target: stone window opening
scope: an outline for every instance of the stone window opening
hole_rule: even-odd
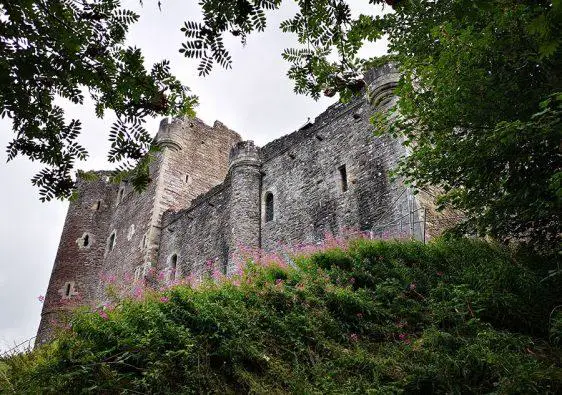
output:
[[[66,281],[63,286],[58,291],[58,292],[61,296],[62,299],[69,299],[73,297],[74,296],[78,295],[78,293],[75,288],[75,284],[74,281]]]
[[[123,201],[124,197],[124,188],[119,189],[118,198],[117,202],[118,204]]]
[[[265,196],[265,222],[273,221],[274,217],[274,198],[273,193],[269,192],[267,192]]]
[[[101,206],[101,200],[99,200],[95,202],[92,208],[92,209],[96,211],[100,210]]]
[[[116,233],[117,232],[113,231],[108,240],[108,250],[109,252],[113,251],[114,248],[116,243]]]
[[[178,258],[177,254],[173,254],[170,258],[168,267],[169,273],[169,279],[170,281],[174,281],[176,277],[176,273],[177,267]]]
[[[185,176],[185,182],[189,184],[190,182],[190,177],[187,173]]]
[[[348,184],[346,167],[347,166],[343,165],[338,168],[340,176],[341,188],[342,192],[346,192],[348,189]]]
[[[94,242],[95,240],[91,234],[87,232],[84,232],[81,237],[76,240],[77,245],[79,249],[79,250],[88,249],[89,249]]]

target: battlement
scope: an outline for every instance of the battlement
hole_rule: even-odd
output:
[[[254,144],[254,142],[250,140],[238,142],[231,148],[229,156],[230,168],[241,165],[259,165],[261,161],[260,156],[260,148]]]

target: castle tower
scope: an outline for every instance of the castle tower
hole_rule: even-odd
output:
[[[117,185],[113,184],[108,181],[109,172],[97,172],[95,180],[88,181],[78,177],[77,184],[79,192],[76,200],[71,201],[69,207],[42,310],[41,321],[36,340],[37,345],[49,339],[58,326],[62,325],[64,312],[77,305],[93,303],[96,297],[99,283],[99,273],[106,247],[106,235],[108,226],[112,213],[112,203],[117,191]]]
[[[247,248],[256,249],[261,247],[260,238],[261,210],[260,206],[261,186],[261,161],[258,147],[254,145],[253,141],[244,141],[236,144],[230,152],[230,179],[231,187],[229,221],[231,227],[229,257],[227,267],[227,276],[234,272],[242,257],[242,251]]]
[[[107,182],[105,175],[95,181],[79,180],[77,186],[78,200],[71,202],[65,223],[43,310],[43,316],[38,333],[38,343],[47,340],[52,329],[51,321],[57,314],[68,309],[69,302],[83,304],[97,304],[104,300],[106,285],[99,278],[114,276],[119,282],[127,282],[127,278],[142,278],[150,268],[156,266],[159,250],[162,215],[168,209],[176,210],[188,207],[193,199],[223,181],[227,174],[230,148],[241,139],[239,135],[218,121],[211,127],[198,119],[179,118],[171,120],[166,119],[161,122],[156,138],[162,149],[156,154],[149,168],[150,182],[145,191],[138,193],[126,179],[118,185]]]

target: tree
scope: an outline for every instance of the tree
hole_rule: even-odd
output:
[[[283,56],[291,65],[288,75],[295,81],[295,91],[317,98],[323,93],[331,95],[338,91],[344,101],[362,87],[361,72],[367,67],[380,63],[381,59],[360,59],[357,52],[367,42],[373,42],[386,35],[389,41],[389,58],[399,63],[402,75],[397,92],[399,99],[396,110],[400,116],[398,122],[389,123],[390,117],[375,116],[373,120],[379,132],[399,134],[405,137],[405,144],[411,147],[411,155],[403,159],[396,172],[418,190],[436,185],[443,192],[439,199],[439,204],[449,204],[465,213],[466,220],[459,230],[491,235],[503,241],[515,239],[528,242],[538,249],[549,251],[559,247],[561,230],[559,216],[561,207],[562,73],[562,1],[520,0],[368,0],[373,5],[387,3],[394,11],[378,16],[361,15],[353,19],[349,2],[342,0],[298,0],[300,12],[280,25],[281,30],[297,34],[302,47],[284,50]],[[222,43],[222,36],[229,32],[244,39],[246,35],[265,26],[265,10],[279,8],[280,1],[241,0],[236,2],[201,0],[204,13],[203,23],[187,22],[184,28],[187,39],[181,50],[189,57],[201,58],[200,73],[206,76],[215,62],[228,67],[231,59]],[[330,60],[333,53],[339,55],[336,61]]]
[[[9,160],[20,154],[47,165],[31,181],[40,188],[41,200],[70,197],[74,186],[73,169],[75,161],[84,159],[87,155],[86,149],[75,142],[82,128],[79,120],[66,121],[63,110],[57,103],[57,98],[63,98],[75,103],[83,103],[86,90],[95,103],[96,115],[100,117],[108,110],[113,110],[118,117],[110,132],[111,148],[108,160],[120,164],[119,169],[130,171],[130,177],[136,187],[141,188],[148,182],[147,166],[150,156],[145,155],[156,148],[150,136],[143,126],[145,117],[159,115],[183,115],[192,113],[197,98],[189,95],[187,88],[171,75],[167,61],[158,62],[149,70],[145,69],[141,50],[123,45],[128,27],[138,19],[137,14],[121,8],[119,0],[0,0],[0,110],[2,117],[11,118],[16,136],[7,148]]]
[[[561,0],[367,0],[374,6],[393,7],[389,13],[352,17],[351,2],[344,0],[296,0],[301,11],[279,26],[282,31],[297,34],[301,47],[284,50],[283,58],[292,63],[288,74],[295,82],[295,92],[313,96],[340,94],[343,101],[363,89],[362,71],[389,58],[398,63],[403,76],[397,89],[399,120],[394,123],[377,116],[372,119],[379,132],[401,134],[413,152],[401,162],[396,173],[419,190],[434,185],[444,192],[438,201],[462,210],[467,216],[461,230],[491,235],[505,241],[514,238],[527,241],[539,248],[553,249],[560,242],[561,160],[562,64]],[[41,189],[42,199],[69,196],[73,186],[71,171],[75,160],[84,158],[87,152],[74,141],[81,128],[77,119],[65,124],[63,110],[53,102],[57,95],[81,104],[85,87],[96,102],[96,113],[100,116],[109,108],[119,117],[111,132],[110,161],[141,161],[140,166],[125,165],[139,189],[148,182],[146,153],[155,147],[142,125],[145,116],[190,114],[196,99],[170,73],[165,61],[145,71],[140,50],[123,46],[126,30],[139,16],[120,8],[118,0],[24,0],[15,3],[0,0],[0,47],[4,55],[0,61],[0,103],[3,115],[12,118],[17,136],[9,147],[9,158],[22,153],[49,166],[32,179]],[[250,33],[266,28],[266,11],[278,9],[282,0],[200,0],[204,20],[186,22],[182,29],[187,37],[180,50],[187,57],[200,58],[199,73],[207,76],[215,63],[228,68],[232,61],[223,39],[226,33],[240,38],[243,44]],[[357,55],[363,45],[387,37],[390,55],[383,59],[362,59]]]

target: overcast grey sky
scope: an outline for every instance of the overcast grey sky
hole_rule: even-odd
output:
[[[199,18],[200,12],[196,0],[163,0],[162,11],[158,11],[155,1],[145,0],[143,9],[136,0],[123,1],[128,8],[136,10],[141,17],[128,36],[129,43],[142,48],[148,65],[163,59],[169,59],[174,73],[199,96],[200,102],[196,115],[210,125],[217,119],[242,135],[243,139],[254,140],[259,146],[297,129],[309,118],[313,119],[336,99],[323,98],[316,102],[308,97],[294,95],[291,81],[285,76],[289,65],[280,58],[282,50],[295,44],[295,37],[278,31],[279,22],[295,13],[296,5],[288,0],[280,12],[271,13],[265,33],[252,35],[244,48],[235,40],[228,42],[234,62],[232,70],[215,69],[210,76],[203,78],[197,77],[196,62],[189,61],[177,52],[184,36],[179,30],[184,20]],[[40,319],[41,304],[36,297],[45,294],[63,226],[68,202],[41,203],[38,199],[38,190],[30,184],[30,179],[41,167],[22,157],[6,164],[5,148],[12,137],[10,121],[0,119],[0,180],[3,191],[0,195],[0,351],[9,349],[14,345],[35,335]],[[91,154],[88,160],[77,165],[82,169],[111,169],[105,158],[109,146],[107,139],[109,128],[114,119],[110,114],[104,119],[96,119],[91,102],[81,106],[64,103],[67,119],[78,118],[84,123],[81,141]],[[356,12],[372,14],[380,10],[368,4],[368,0],[349,0]],[[365,50],[366,55],[380,55],[386,52],[386,43],[382,42]],[[156,134],[159,118],[149,122],[149,130]]]

